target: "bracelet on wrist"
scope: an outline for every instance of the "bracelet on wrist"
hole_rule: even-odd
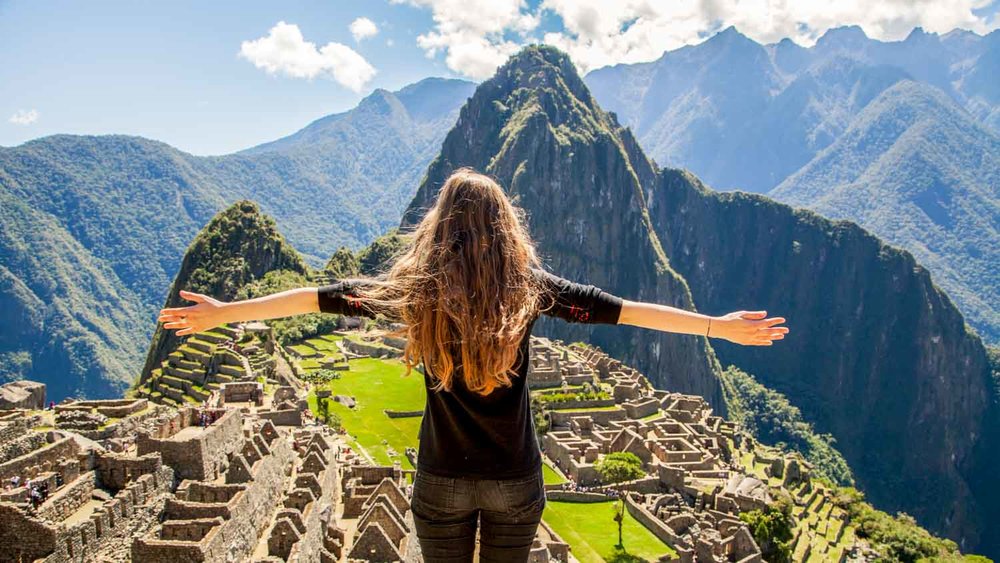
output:
[[[710,330],[712,321],[712,319],[710,316],[708,320],[708,325],[706,331],[706,337],[709,337]]]

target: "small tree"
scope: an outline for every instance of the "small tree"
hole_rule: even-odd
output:
[[[325,424],[336,431],[339,431],[341,427],[341,420],[339,416],[336,412],[329,410],[329,398],[317,398],[317,418]]]
[[[643,477],[645,473],[642,467],[642,461],[634,454],[630,452],[616,452],[605,455],[594,467],[601,477],[603,483],[608,484],[615,484],[636,479]]]
[[[642,465],[642,461],[634,454],[630,452],[615,452],[606,455],[594,466],[605,484],[616,484],[636,479],[645,475]],[[617,526],[618,534],[618,546],[623,548],[622,532],[625,508],[622,491],[618,488],[619,498],[614,504],[614,520]]]
[[[618,536],[618,546],[623,548],[623,540],[622,533],[625,509],[624,500],[621,496],[618,500],[613,503],[614,515],[614,520],[617,524]]]

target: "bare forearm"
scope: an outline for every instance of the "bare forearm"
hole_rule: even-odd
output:
[[[317,287],[303,287],[289,290],[253,299],[223,303],[220,308],[219,315],[223,323],[280,318],[308,313],[319,312]]]
[[[706,335],[709,329],[710,316],[665,305],[624,300],[618,323],[668,332],[685,334]]]
[[[739,311],[720,316],[711,316],[664,305],[624,300],[618,323],[674,333],[689,334],[720,338],[744,345],[771,345],[773,341],[783,339],[790,329],[780,325],[786,321],[781,317],[766,318],[766,311]]]

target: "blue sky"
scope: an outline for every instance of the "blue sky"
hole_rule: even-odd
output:
[[[719,0],[710,3],[693,0],[321,0],[307,2],[219,1],[0,1],[0,145],[9,146],[49,134],[132,134],[160,140],[194,154],[223,154],[281,137],[326,114],[347,110],[375,88],[396,89],[430,75],[483,80],[507,56],[528,41],[552,43],[568,51],[582,71],[613,63],[652,60],[664,51],[698,41],[730,23],[757,41],[768,42],[788,36],[806,45],[831,26],[859,23],[870,36],[888,40],[901,39],[917,24],[932,32],[962,27],[984,33],[998,27],[997,0],[932,0],[914,8],[908,0],[890,0],[874,11],[869,0],[840,0],[832,10],[829,3]],[[356,37],[350,28],[357,18],[368,18],[354,29],[374,35]]]

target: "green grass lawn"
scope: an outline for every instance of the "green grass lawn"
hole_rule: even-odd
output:
[[[296,344],[288,347],[292,350],[303,356],[309,357],[314,355],[318,352],[316,349],[308,345],[302,344]]]
[[[568,480],[558,473],[547,463],[543,463],[543,476],[545,484],[560,484],[566,482]]]
[[[598,563],[606,561],[631,562],[654,561],[667,554],[675,554],[674,550],[660,540],[626,512],[623,527],[624,552],[616,549],[617,539],[617,526],[613,519],[614,512],[613,501],[594,503],[577,503],[547,500],[543,518],[571,547],[576,558],[583,563]]]
[[[608,411],[621,409],[617,405],[598,407],[570,408],[564,409],[558,408],[558,404],[551,404],[553,405],[546,406],[552,410],[556,410],[567,413],[575,413],[579,412],[581,413],[593,411]]]
[[[335,341],[328,340],[324,338],[313,338],[305,341],[305,343],[327,356],[331,356],[339,359],[341,355],[338,347]]]
[[[362,358],[349,361],[350,369],[341,373],[341,378],[325,384],[335,394],[354,396],[357,402],[356,407],[352,409],[331,401],[330,408],[340,416],[343,427],[378,463],[390,464],[399,460],[404,468],[414,468],[405,457],[405,447],[418,445],[417,438],[422,417],[390,418],[384,414],[383,409],[402,410],[422,410],[425,403],[425,390],[423,378],[417,371],[404,378],[405,368],[400,361],[369,358]],[[315,397],[310,393],[310,406],[315,411]],[[395,449],[397,456],[389,456],[388,448]]]

